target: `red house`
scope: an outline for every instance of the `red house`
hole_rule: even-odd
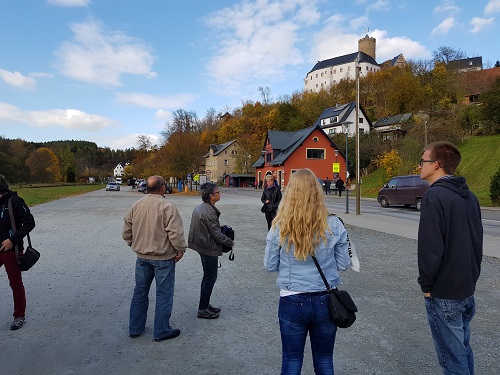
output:
[[[334,143],[326,134],[319,125],[317,125],[294,132],[276,131],[268,131],[265,140],[262,155],[253,165],[256,169],[256,182],[263,181],[266,175],[270,173],[274,175],[281,187],[286,186],[291,175],[294,171],[304,168],[309,168],[315,173],[317,177],[323,180],[327,177],[332,180],[337,175],[345,180],[346,172],[345,156]]]

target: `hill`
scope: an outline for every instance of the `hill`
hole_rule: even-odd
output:
[[[458,173],[466,178],[470,189],[475,193],[479,200],[481,206],[493,206],[489,197],[489,190],[491,178],[500,166],[500,134],[489,136],[478,136],[467,138],[461,143],[457,145],[462,155],[462,161],[459,166]],[[382,170],[377,170],[362,178],[362,196],[376,198],[378,191],[386,181],[384,181],[384,175]]]

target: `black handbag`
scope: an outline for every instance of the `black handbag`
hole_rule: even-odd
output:
[[[338,288],[332,289],[328,283],[324,274],[315,256],[312,256],[314,262],[327,289],[329,297],[329,313],[331,321],[336,324],[340,328],[348,328],[355,322],[356,318],[357,307],[347,291],[336,289]]]
[[[265,202],[261,208],[261,212],[264,213],[267,211],[267,205]]]
[[[15,249],[15,255],[17,263],[21,271],[26,271],[30,269],[40,258],[40,254],[37,250],[32,247],[30,237],[27,233],[28,245],[23,254],[19,254],[19,247],[16,242],[14,249]],[[11,197],[8,201],[8,206],[11,224],[12,229],[14,234],[16,231],[16,226],[12,208]]]

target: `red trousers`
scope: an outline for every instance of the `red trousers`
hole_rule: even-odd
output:
[[[23,284],[21,271],[16,263],[15,252],[11,251],[7,252],[1,251],[0,254],[0,267],[4,265],[8,276],[9,282],[11,288],[13,293],[14,305],[14,317],[24,317],[26,308],[26,300],[25,289]]]

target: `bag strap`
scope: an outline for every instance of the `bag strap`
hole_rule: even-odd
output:
[[[8,201],[8,207],[11,225],[14,234],[17,231],[13,212],[12,205],[12,198],[14,197],[10,197]],[[20,264],[19,247],[17,243],[15,243],[14,246],[16,260],[18,264]],[[29,247],[31,247],[31,242],[30,237],[28,232],[27,236]]]
[[[328,292],[332,291],[331,290],[331,288],[327,281],[327,280],[317,260],[315,256],[312,256],[312,258],[324,283],[326,287]]]

